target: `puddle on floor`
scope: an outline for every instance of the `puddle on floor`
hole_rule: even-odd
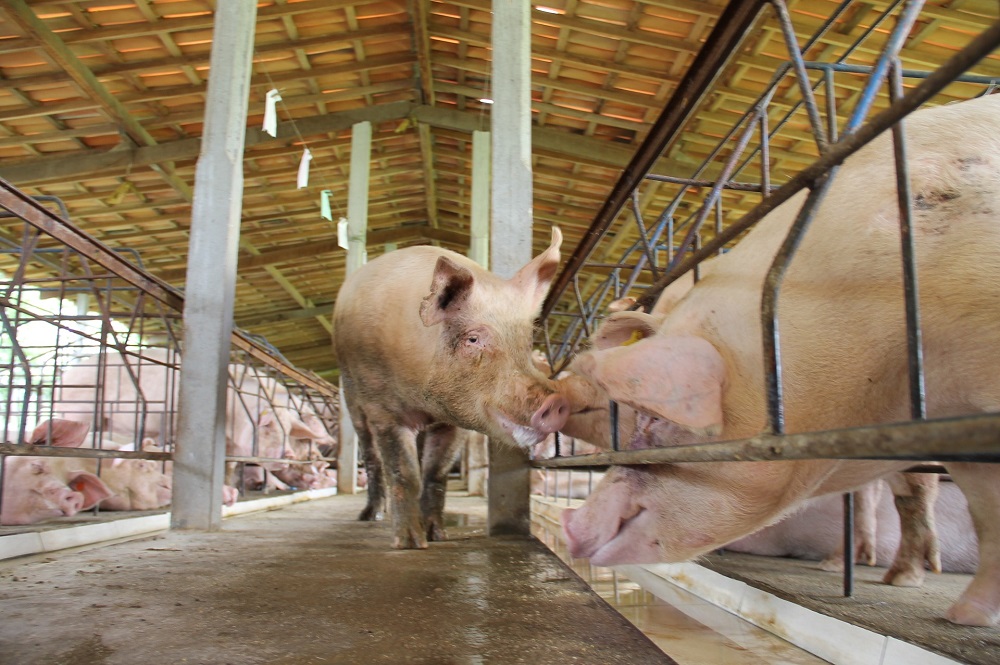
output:
[[[657,597],[611,568],[592,566],[587,559],[573,559],[564,546],[558,524],[538,514],[533,516],[532,533],[583,578],[597,593],[636,626],[680,665],[820,665],[828,662],[801,649],[678,587],[672,587],[673,592],[670,598]]]

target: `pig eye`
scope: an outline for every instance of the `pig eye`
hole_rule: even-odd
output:
[[[467,338],[467,343],[474,345],[478,344],[479,342],[479,336],[476,334],[470,334]]]

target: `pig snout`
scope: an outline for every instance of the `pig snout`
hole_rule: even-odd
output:
[[[546,434],[554,433],[562,428],[565,424],[570,412],[569,402],[561,395],[556,393],[547,397],[539,408],[531,417],[531,424],[532,428]]]
[[[84,496],[80,492],[74,491],[66,487],[56,487],[48,489],[45,493],[47,498],[56,509],[60,511],[66,516],[72,516],[79,512],[83,507],[84,503]]]

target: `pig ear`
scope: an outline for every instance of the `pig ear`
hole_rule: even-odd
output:
[[[50,431],[51,433],[51,445],[61,447],[79,447],[85,439],[90,427],[89,423],[57,418],[53,418],[42,423],[35,428],[28,439],[28,443],[38,445],[46,445]]]
[[[459,265],[447,257],[441,255],[436,264],[429,294],[423,298],[420,308],[420,317],[425,326],[431,326],[458,314],[468,300],[474,284],[474,277],[471,271]]]
[[[659,318],[640,312],[625,311],[614,314],[606,318],[605,321],[595,333],[591,340],[593,348],[606,349],[613,347],[630,345],[655,334],[660,322]]]
[[[613,301],[608,305],[607,310],[611,313],[623,312],[635,305],[636,299],[632,297],[624,297]]]
[[[290,428],[289,436],[296,438],[304,438],[313,439],[320,438],[324,435],[322,435],[303,421],[297,418],[293,418]]]
[[[562,233],[558,227],[553,226],[550,246],[517,272],[511,280],[515,286],[524,292],[532,306],[532,311],[539,311],[559,267],[560,259],[560,248],[562,240]]]
[[[114,494],[103,481],[95,475],[88,472],[80,471],[70,471],[68,475],[67,485],[73,490],[82,494],[84,498],[84,502],[80,510],[86,510],[92,507],[97,503],[112,496]]]
[[[582,372],[595,380],[614,399],[643,412],[649,413],[679,425],[699,435],[715,436],[721,433],[723,424],[722,397],[726,374],[725,363],[720,353],[709,341],[696,336],[676,336],[656,335],[637,342],[634,346],[620,346],[584,354],[577,361]]]

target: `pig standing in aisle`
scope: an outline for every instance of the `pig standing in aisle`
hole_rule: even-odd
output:
[[[333,343],[340,365],[347,406],[367,460],[378,456],[387,482],[396,548],[425,548],[429,540],[443,540],[443,513],[447,467],[457,451],[456,427],[478,431],[506,444],[529,448],[563,426],[569,409],[565,398],[555,391],[554,385],[531,364],[532,326],[560,262],[561,231],[553,227],[551,245],[506,281],[460,254],[428,246],[409,247],[374,259],[348,278],[340,289],[333,315]],[[369,504],[361,518],[375,519],[381,491],[376,468],[369,469]],[[422,430],[425,436],[424,458],[442,461],[424,465],[421,477],[416,438]]]
[[[891,141],[888,131],[844,162],[785,276],[778,304],[787,431],[793,433],[908,420],[909,413],[899,235]],[[1000,411],[1000,383],[995,346],[1000,330],[1000,95],[915,112],[906,121],[929,415],[933,418]],[[574,368],[592,378],[614,398],[642,412],[636,436],[660,446],[682,442],[739,439],[759,434],[765,426],[765,401],[759,305],[764,277],[804,198],[802,193],[767,216],[733,250],[707,264],[697,285],[660,321],[632,312],[610,318],[595,336],[595,350],[578,358]],[[689,560],[773,523],[811,497],[848,490],[908,466],[910,462],[811,460],[790,462],[743,462],[614,468],[583,507],[563,515],[564,530],[574,556],[588,556],[597,564]],[[945,616],[955,623],[992,626],[1000,617],[1000,468],[988,464],[948,463],[947,469],[967,497],[979,540],[980,564],[973,581]],[[643,338],[632,345],[618,345],[637,334]]]

